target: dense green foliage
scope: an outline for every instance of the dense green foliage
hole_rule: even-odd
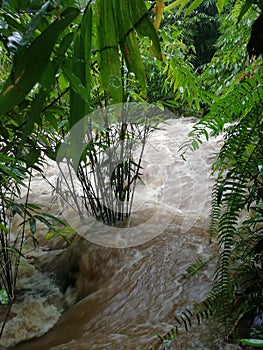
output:
[[[28,198],[33,170],[42,173],[42,168],[48,157],[55,160],[61,141],[68,130],[89,112],[100,106],[124,101],[123,71],[124,65],[119,53],[119,49],[128,69],[133,72],[139,81],[141,94],[146,95],[146,83],[143,63],[140,54],[138,41],[139,36],[151,38],[152,43],[150,49],[151,53],[161,59],[161,53],[158,37],[143,0],[138,0],[125,4],[118,1],[97,1],[95,5],[85,1],[61,1],[43,1],[2,1],[0,13],[1,39],[0,49],[1,53],[0,100],[0,142],[1,146],[0,167],[1,210],[0,215],[0,262],[1,266],[0,279],[1,290],[6,292],[10,305],[14,302],[17,273],[20,261],[26,252],[24,248],[26,237],[25,226],[29,224],[33,244],[38,244],[35,235],[37,231],[37,221],[47,225],[47,239],[60,234],[68,242],[68,236],[72,231],[64,222],[48,213],[43,213],[40,208],[29,203]],[[21,225],[16,235],[12,231],[12,216],[21,216]],[[26,188],[26,202],[21,204],[21,191]],[[4,327],[5,321],[2,326],[1,335]],[[8,307],[6,318],[10,309]]]
[[[263,197],[262,182],[263,142],[262,138],[263,106],[263,82],[262,57],[256,60],[248,60],[246,49],[250,34],[249,27],[259,15],[261,9],[253,5],[245,12],[243,3],[239,2],[233,7],[220,17],[221,25],[220,30],[222,34],[217,43],[218,48],[211,62],[207,64],[200,77],[209,92],[213,93],[214,99],[205,116],[194,127],[187,141],[182,147],[183,155],[186,148],[197,149],[202,142],[210,137],[218,135],[222,131],[226,132],[223,146],[213,167],[213,171],[217,176],[217,181],[213,189],[211,219],[211,240],[216,239],[219,254],[212,287],[203,303],[195,303],[192,310],[185,310],[182,315],[176,317],[176,326],[165,336],[160,338],[164,343],[175,338],[182,328],[189,330],[194,322],[200,323],[215,315],[225,327],[225,337],[230,337],[241,319],[249,312],[255,313],[256,308],[261,310],[263,291],[262,276],[262,212]],[[254,346],[261,344],[262,340],[242,340],[243,344]],[[189,272],[200,270],[204,265],[199,261],[189,268]],[[226,126],[229,122],[234,125]]]
[[[29,222],[33,241],[37,221],[45,222],[49,230],[49,236],[65,233],[66,227],[64,223],[46,213],[39,214],[40,208],[32,206],[28,202],[18,205],[17,200],[23,187],[29,189],[33,170],[40,172],[47,157],[55,160],[63,138],[70,128],[92,111],[116,103],[135,101],[154,103],[184,114],[194,114],[202,117],[192,131],[185,146],[195,150],[204,140],[226,129],[225,141],[213,169],[218,178],[213,191],[211,219],[211,236],[217,240],[219,256],[212,288],[203,303],[195,304],[193,310],[186,310],[176,321],[175,329],[160,339],[172,339],[182,325],[189,329],[193,319],[200,323],[213,314],[223,318],[227,336],[242,315],[262,304],[262,265],[263,163],[262,56],[248,58],[247,49],[252,25],[262,12],[262,1],[193,1],[177,0],[173,2],[145,2],[141,0],[119,1],[115,0],[79,1],[75,0],[47,1],[36,1],[2,0],[0,12],[0,91],[0,199],[1,203],[0,222],[1,263],[0,284],[2,303],[13,302],[18,265],[23,252],[23,244],[25,236],[25,223]],[[18,214],[22,219],[21,230],[14,243],[11,238],[10,218]],[[137,174],[128,161],[123,163],[122,176],[129,176],[128,167]],[[188,272],[200,271],[205,263],[200,259]],[[241,214],[245,209],[249,215],[243,220]],[[129,195],[122,188],[118,195]],[[82,177],[84,167],[79,167],[79,173]],[[119,184],[116,175],[112,182]],[[226,123],[236,123],[226,128]],[[104,140],[99,134],[98,141]]]

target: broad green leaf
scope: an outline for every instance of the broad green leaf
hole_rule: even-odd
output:
[[[45,236],[46,239],[48,240],[54,237],[59,236],[64,239],[67,243],[69,245],[72,243],[68,237],[73,234],[75,235],[77,233],[70,227],[66,227],[61,230],[57,230],[52,232],[47,233]]]
[[[120,42],[124,42],[126,37],[130,31],[134,28],[134,26],[131,19],[129,5],[129,1],[125,1],[113,0],[113,7],[116,24],[116,27],[119,39]]]
[[[30,230],[32,234],[35,234],[36,232],[36,219],[34,217],[30,217],[29,221],[30,225]]]
[[[32,19],[28,25],[26,30],[24,34],[20,43],[20,46],[24,46],[28,45],[28,44],[32,38],[41,20],[46,14],[48,8],[50,4],[50,1],[46,1],[48,2],[45,2],[38,12],[34,15]]]
[[[153,42],[149,50],[156,58],[162,60],[162,56],[161,51],[159,40],[153,23],[150,17],[146,6],[143,0],[134,0],[129,2],[130,14],[133,25],[139,35],[147,37]]]
[[[41,87],[44,89],[47,94],[49,93],[56,81],[56,75],[60,66],[62,62],[65,58],[65,54],[71,43],[73,39],[74,35],[72,32],[67,34],[66,34],[61,41],[59,46],[55,54],[56,55],[54,59],[53,60],[48,62],[47,66],[40,80]]]
[[[189,0],[177,0],[175,1],[164,8],[164,12],[166,12],[170,11],[176,7],[180,7],[179,8],[178,12],[180,13],[183,9],[189,2]]]
[[[71,85],[70,98],[70,118],[69,123],[71,127],[85,116],[89,112],[90,98],[91,72],[90,66],[91,62],[91,54],[92,32],[92,12],[90,4],[86,9],[82,18],[81,24],[74,41],[73,61],[72,70],[75,76],[73,82],[73,76],[69,77],[67,72],[66,73]],[[81,84],[84,88],[84,90],[81,86],[81,91],[77,88]]]
[[[9,176],[19,184],[23,186],[25,186],[25,185],[17,174],[16,175],[15,169],[6,165],[4,165],[0,163],[0,172],[3,172],[4,174]]]
[[[142,61],[141,55],[138,44],[135,31],[134,31],[132,22],[130,17],[129,4],[128,2],[115,0],[113,3],[114,11],[121,50],[126,62],[129,71],[134,72],[136,77],[140,84],[142,88],[142,93],[146,98],[146,81],[144,65]]]
[[[46,95],[46,93],[43,89],[35,98],[32,103],[30,112],[29,112],[27,121],[26,122],[23,132],[18,151],[17,158],[19,158],[21,154],[22,149],[29,135],[30,135],[34,128],[35,123],[39,122],[42,107],[45,101]]]
[[[91,56],[92,34],[92,10],[90,5],[88,5],[85,10],[78,32],[75,38],[74,45],[73,56],[74,56],[72,68],[74,75],[70,72],[66,72],[71,87],[70,96],[70,117],[69,122],[70,128],[78,122],[78,129],[77,134],[74,134],[74,127],[71,131],[74,141],[71,146],[72,158],[74,166],[77,167],[79,162],[78,154],[82,143],[83,135],[80,135],[80,130],[84,133],[83,117],[89,113],[90,101],[91,73]],[[82,128],[80,123],[82,123]]]
[[[204,0],[194,0],[186,10],[184,15],[186,16],[193,12]]]
[[[71,33],[66,34],[63,38],[60,43],[60,45],[56,53],[56,63],[58,64],[63,57],[64,57],[65,53],[67,50],[72,41],[74,36],[73,32],[69,32]]]
[[[240,341],[242,344],[254,347],[259,347],[257,348],[263,347],[263,340],[261,339],[240,339]]]
[[[33,217],[38,220],[44,224],[50,229],[53,230],[55,227],[51,222],[46,219],[41,215],[38,214]]]
[[[51,214],[44,212],[42,212],[41,215],[49,218],[64,226],[67,226],[65,222],[57,217]]]
[[[225,0],[217,0],[217,1],[216,5],[219,13],[221,13],[225,3]]]
[[[84,53],[84,43],[80,28],[77,33],[74,41],[73,50],[73,62],[72,67],[69,72],[64,71],[70,83],[71,88],[70,91],[70,118],[69,122],[71,127],[77,122],[84,117],[85,113],[85,105],[89,103],[89,92],[86,88],[86,80],[85,78],[86,74],[85,70]]]
[[[27,121],[24,128],[22,138],[20,142],[18,155],[16,156],[19,158],[22,149],[27,139],[30,135],[34,129],[34,125],[39,122],[41,116],[41,112],[45,101],[45,99],[52,86],[55,81],[55,76],[57,72],[61,58],[65,53],[71,42],[73,37],[73,33],[70,33],[70,35],[66,35],[62,40],[56,54],[57,54],[58,59],[53,61],[49,61],[47,65],[43,75],[40,80],[41,85],[43,88],[38,95],[35,96],[33,102],[32,100],[31,109],[28,115]],[[26,166],[29,166],[28,161]],[[33,165],[33,163],[30,164]]]
[[[31,210],[36,211],[36,210],[40,210],[42,208],[40,206],[32,203],[27,203],[26,207]]]
[[[82,98],[82,100],[86,102],[87,103],[89,103],[89,99],[88,92],[86,88],[83,84],[80,78],[75,74],[73,72],[69,67],[63,66],[62,69],[64,74],[67,78],[72,88],[75,92],[77,94]]]
[[[95,6],[96,6],[97,32],[98,61],[100,69],[101,82],[102,88],[108,92],[112,97],[114,103],[121,103],[123,98],[122,93],[122,83],[121,64],[119,55],[118,40],[116,29],[116,24],[113,9],[113,5],[111,0],[97,0]]]
[[[21,102],[39,80],[46,68],[51,54],[58,37],[69,24],[79,15],[79,11],[74,8],[68,8],[61,16],[61,18],[56,20],[40,35],[36,38],[20,57],[18,61],[14,60],[16,62],[13,66],[12,72],[6,82],[0,97],[0,114],[5,114]]]
[[[39,82],[41,86],[45,91],[48,94],[53,87],[54,87],[56,80],[56,71],[57,73],[56,67],[54,63],[54,61],[49,61],[43,74],[39,81]]]
[[[124,53],[124,55],[127,66],[130,71],[134,72],[136,77],[140,84],[142,88],[142,94],[145,98],[147,93],[146,90],[146,79],[144,66],[140,52],[139,47],[136,36],[134,32],[130,32],[127,37],[125,43],[123,55]]]
[[[88,98],[90,99],[91,79],[91,60],[92,38],[92,32],[93,16],[92,7],[89,5],[86,9],[84,14],[83,21],[81,28],[82,35],[84,39],[84,60],[85,68],[86,88],[88,92],[89,90],[89,94]],[[85,106],[85,114],[86,114],[90,112],[90,100]]]

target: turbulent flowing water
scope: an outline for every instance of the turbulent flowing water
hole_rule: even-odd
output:
[[[67,249],[56,240],[52,243],[43,243],[42,249],[28,253],[27,257],[36,267],[36,278],[42,281],[36,289],[37,283],[30,277],[32,300],[25,290],[27,297],[23,302],[27,303],[28,311],[24,313],[19,306],[12,312],[17,315],[7,323],[6,333],[2,341],[2,346],[15,344],[33,336],[38,336],[52,327],[45,335],[14,346],[15,350],[80,349],[98,350],[107,349],[140,349],[152,346],[159,348],[157,334],[163,335],[174,326],[174,315],[179,315],[186,307],[191,308],[192,302],[201,300],[210,286],[214,265],[214,248],[210,245],[208,232],[211,191],[213,180],[209,175],[211,166],[220,147],[221,139],[215,139],[203,144],[197,152],[189,154],[186,162],[181,159],[178,153],[178,146],[186,140],[188,133],[193,125],[193,119],[183,119],[170,120],[154,132],[146,147],[143,164],[144,170],[144,185],[138,184],[135,197],[135,212],[132,218],[134,224],[124,230],[120,237],[114,239],[110,229],[105,232],[99,232],[95,224],[90,232],[74,238],[71,247]],[[220,331],[211,327],[195,328],[188,334],[182,334],[175,343],[167,344],[167,349],[212,349],[221,348],[215,341]],[[53,214],[58,214],[61,210],[56,201],[51,199],[55,196],[41,177],[36,175],[32,183],[31,201],[50,209]],[[182,278],[188,266],[199,258],[208,263],[203,273],[192,278]],[[46,170],[46,175],[52,183],[54,174],[50,165]],[[129,231],[132,239],[126,248],[122,241],[128,241]],[[27,285],[26,278],[22,273],[20,283]],[[58,293],[56,284],[61,287]],[[47,276],[47,272],[54,273]]]

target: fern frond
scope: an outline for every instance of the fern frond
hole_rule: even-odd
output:
[[[163,73],[167,75],[166,81],[170,82],[170,87],[173,88],[175,94],[174,96],[174,100],[184,104],[185,102],[191,108],[193,105],[199,111],[201,102],[210,102],[214,97],[213,95],[199,86],[198,79],[195,73],[192,69],[191,65],[181,58],[174,57],[169,60],[166,66]]]
[[[222,130],[226,122],[231,122],[235,119],[235,124],[227,128],[224,143],[213,167],[213,173],[217,175],[217,180],[212,191],[211,234],[217,237],[218,253],[218,258],[211,289],[203,302],[194,303],[193,309],[181,312],[175,319],[176,323],[173,331],[160,338],[167,341],[172,333],[178,335],[181,330],[188,331],[194,323],[200,324],[213,315],[218,317],[224,323],[226,336],[231,332],[241,316],[263,301],[263,227],[258,225],[263,223],[263,180],[263,93],[262,84],[263,68],[260,71],[246,78],[242,81],[212,106],[210,113],[196,125],[191,133],[191,140],[182,146],[196,150],[204,138],[209,139],[208,129],[215,136]],[[256,214],[248,220],[241,220],[241,214],[244,209],[250,210],[255,207]],[[190,267],[185,275],[187,277],[195,274],[201,266],[200,261]],[[243,275],[252,276],[252,266],[254,270],[253,279],[243,279]],[[240,290],[242,298],[239,297]]]
[[[189,139],[181,146],[181,150],[184,155],[187,149],[196,150],[205,139],[208,140],[209,136],[217,136],[223,129],[226,123],[231,123],[242,115],[243,118],[250,114],[255,105],[263,102],[263,82],[262,78],[263,74],[263,67],[256,73],[250,72],[251,76],[245,78],[233,87],[227,94],[212,105],[209,113],[198,122],[193,128],[193,129],[189,134]]]
[[[191,265],[187,268],[185,273],[182,275],[182,279],[186,279],[191,277],[199,275],[204,268],[208,264],[209,260],[203,261],[203,259],[199,258],[196,262]]]

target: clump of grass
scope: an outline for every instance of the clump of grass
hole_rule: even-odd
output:
[[[62,184],[59,185],[59,192],[67,203],[73,200],[77,212],[81,218],[87,213],[95,218],[99,221],[111,226],[118,226],[123,220],[131,215],[133,201],[136,183],[141,180],[141,176],[142,168],[141,164],[145,146],[151,132],[155,130],[162,117],[162,113],[154,107],[147,105],[138,106],[138,104],[124,104],[120,107],[114,108],[114,106],[98,112],[95,118],[90,117],[85,119],[85,130],[82,135],[84,146],[77,164],[73,157],[66,157],[67,174],[60,168],[67,189],[62,191]],[[72,172],[72,167],[75,171],[75,174],[80,183],[81,193],[77,191]],[[67,145],[73,145],[76,139],[72,139]]]

